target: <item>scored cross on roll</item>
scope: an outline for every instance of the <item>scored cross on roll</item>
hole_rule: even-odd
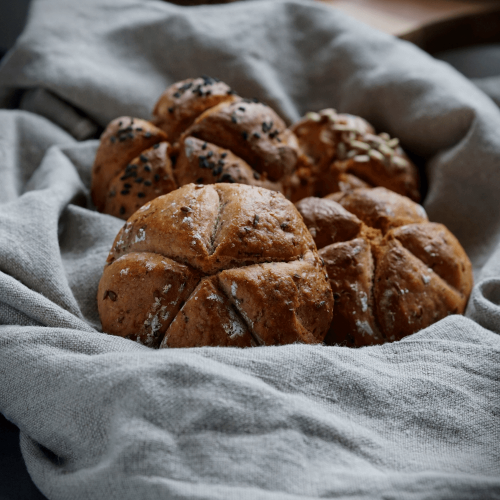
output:
[[[108,258],[99,286],[97,300],[103,331],[131,339],[152,347],[236,346],[288,344],[293,342],[320,343],[329,329],[333,311],[333,298],[327,275],[312,238],[296,208],[282,194],[261,188],[235,184],[198,185],[190,184],[146,204],[129,219],[117,236]]]
[[[450,314],[463,314],[469,297],[473,281],[471,263],[459,242],[444,225],[429,222],[424,208],[408,198],[379,187],[374,189],[360,188],[348,193],[336,193],[325,198],[307,197],[296,204],[319,249],[319,255],[325,262],[335,300],[334,315],[325,343],[362,346],[398,340],[422,329]]]

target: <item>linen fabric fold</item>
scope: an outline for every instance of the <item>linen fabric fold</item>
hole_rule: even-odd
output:
[[[0,68],[0,94],[5,108],[21,106],[44,115],[17,109],[0,109],[0,412],[21,429],[21,449],[32,479],[49,500],[86,499],[360,498],[463,499],[500,498],[500,180],[500,112],[493,102],[460,74],[411,45],[371,29],[320,3],[296,0],[240,2],[216,6],[182,7],[157,0],[33,0],[27,28]],[[245,349],[215,348],[153,350],[130,341],[101,333],[96,301],[97,287],[108,251],[123,221],[95,211],[89,196],[90,174],[98,140],[82,140],[120,114],[147,118],[163,89],[174,81],[203,74],[219,77],[245,96],[261,98],[291,122],[307,111],[330,107],[365,117],[379,130],[400,138],[404,147],[424,161],[430,187],[424,204],[431,220],[446,224],[459,239],[473,262],[476,282],[466,317],[451,316],[399,342],[360,349],[297,345]],[[24,93],[25,100],[7,99]]]

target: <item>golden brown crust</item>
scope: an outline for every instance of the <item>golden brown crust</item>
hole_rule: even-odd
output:
[[[148,203],[132,215],[117,236],[108,258],[109,263],[127,252],[149,252],[159,254],[189,265],[200,270],[208,268],[212,245],[212,236],[215,224],[219,211],[219,196],[216,190],[210,186],[197,189],[195,185],[190,184],[166,195],[159,197]]]
[[[132,216],[115,239],[101,283],[98,296],[104,331],[124,335],[115,328],[117,313],[122,315],[123,305],[117,303],[126,287],[121,281],[123,267],[128,264],[129,257],[138,260],[138,256],[154,256],[159,268],[166,262],[198,277],[189,282],[190,296],[181,298],[186,302],[170,326],[160,322],[156,314],[164,304],[152,299],[152,291],[166,286],[161,279],[161,273],[156,276],[154,266],[150,273],[155,284],[146,283],[149,277],[134,273],[132,290],[145,299],[135,304],[134,297],[128,297],[127,302],[137,320],[138,341],[146,341],[155,346],[161,333],[165,333],[164,346],[232,345],[242,347],[254,342],[269,344],[296,342],[316,343],[322,341],[331,321],[333,301],[328,279],[312,238],[295,207],[279,193],[248,185],[224,184],[201,186],[190,184],[150,202]],[[138,327],[146,318],[156,326],[154,339],[150,341],[147,330],[143,335]],[[202,274],[204,279],[192,293]],[[110,302],[108,289],[114,293]]]
[[[366,133],[374,134],[374,128],[363,118],[347,114],[338,114],[334,109],[325,109],[317,113],[311,112],[293,125],[291,129],[297,137],[301,150],[306,156],[310,163],[316,167],[318,173],[328,168],[332,162],[339,158],[344,158],[347,152],[345,144],[353,140],[361,138]]]
[[[103,329],[107,333],[132,339],[151,347],[158,347],[165,332],[184,302],[194,289],[199,279],[199,273],[186,266],[154,253],[139,253],[133,252],[123,256],[105,268],[98,289],[98,307]]]
[[[391,139],[385,132],[376,136],[373,127],[360,117],[344,114],[337,114],[332,108],[315,113],[309,113],[292,127],[299,141],[299,148],[303,155],[299,167],[288,183],[287,194],[293,202],[304,196],[323,196],[346,188],[345,174],[350,175],[347,187],[364,182],[371,186],[383,186],[416,201],[420,200],[418,170],[399,146],[399,139]]]
[[[294,124],[291,128],[298,140],[300,155],[296,171],[285,180],[287,197],[295,202],[305,197],[314,196],[321,197],[339,190],[338,172],[332,171],[330,167],[336,159],[345,157],[347,150],[348,141],[357,139],[366,133],[374,133],[373,127],[362,118],[347,114],[338,114],[332,109],[325,109],[317,113],[311,112]]]
[[[198,116],[208,109],[223,102],[230,102],[240,99],[228,85],[216,79],[207,77],[192,79],[187,79],[176,83],[167,88],[160,97],[153,110],[153,123],[167,134],[169,141],[173,143],[177,141],[182,133],[191,125]]]
[[[339,204],[325,198],[308,197],[295,204],[303,219],[306,226],[313,237],[318,248],[322,248],[328,245],[339,242],[351,240],[356,237],[361,232],[362,223],[356,216],[346,210]]]
[[[110,183],[103,212],[127,220],[134,212],[149,201],[163,194],[169,193],[177,188],[172,169],[172,164],[168,153],[171,147],[168,142],[161,142],[144,151],[127,165],[124,171],[120,172]]]
[[[356,189],[363,188],[367,188],[371,187],[369,184],[363,181],[354,175],[344,172],[340,172],[336,177],[336,190],[342,192],[350,192]]]
[[[297,162],[297,169],[289,176],[285,176],[281,181],[285,195],[292,201],[296,202],[308,197],[314,196],[319,197],[326,193],[349,192],[359,188],[368,188],[372,186],[354,175],[338,170],[332,171],[330,175],[323,175],[319,177],[313,177],[311,173],[311,166],[304,160],[305,156],[301,154]],[[321,189],[315,186],[320,183]]]
[[[372,257],[370,241],[364,238],[356,238],[352,240],[334,244],[321,249],[318,254],[324,259],[335,301],[334,314],[330,328],[324,342],[328,344],[341,344],[363,346],[382,343],[385,339],[383,334],[378,328],[373,311],[372,287],[375,265]]]
[[[428,218],[423,207],[406,197],[397,194],[383,187],[378,187],[373,189],[367,188],[358,189],[345,193],[337,193],[325,197],[341,204],[345,209],[354,214],[367,225],[380,230],[385,233],[392,228],[414,223],[421,223],[428,222]]]
[[[92,180],[91,193],[93,202],[99,211],[103,212],[110,183],[119,174],[124,170],[127,164],[145,150],[162,141],[166,141],[166,135],[161,130],[144,120],[128,117],[121,117],[111,121],[101,136],[100,143],[92,170]]]
[[[462,313],[473,286],[472,271],[472,266],[463,248],[455,237],[444,225],[436,223],[429,223],[425,224],[412,224],[396,228],[390,234],[430,269],[461,294],[465,301],[459,312]]]
[[[387,242],[383,247],[375,249],[377,262],[374,286],[374,291],[377,319],[388,340],[397,340],[416,332],[451,314],[459,314],[463,312],[465,304],[463,297],[440,278],[437,274],[430,272],[426,265],[407,250],[393,240]]]
[[[190,184],[156,199],[144,206],[132,216],[117,237],[108,258],[109,262],[129,251],[142,251],[158,253],[187,264],[207,274],[213,274],[225,268],[244,266],[256,263],[297,259],[316,247],[296,208],[279,193],[256,187],[231,184],[219,184],[203,186]]]
[[[155,125],[143,120],[122,117],[110,123],[102,137],[93,169],[92,184],[92,195],[98,210],[125,219],[144,202],[187,183],[209,184],[222,182],[247,184],[284,192],[282,180],[295,169],[298,155],[298,144],[296,138],[283,121],[272,109],[256,100],[242,99],[224,83],[215,78],[203,77],[178,82],[166,89],[158,101],[153,112]],[[161,182],[152,189],[139,189],[128,178],[131,169],[124,171],[127,165],[154,145],[167,139],[170,143],[167,153],[171,162],[165,160],[164,171],[155,172],[166,182]],[[173,180],[170,171],[171,164],[175,167]],[[209,148],[205,155],[202,148]],[[141,201],[132,199],[141,196]],[[137,129],[144,134],[137,134]]]
[[[220,285],[241,315],[251,327],[254,336],[260,345],[272,345],[287,344],[295,342],[318,343],[322,341],[330,322],[332,310],[331,290],[316,253],[310,252],[304,259],[291,262],[275,262],[222,271],[218,276]]]
[[[247,163],[227,149],[221,148],[211,143],[189,136],[184,138],[179,146],[179,154],[175,168],[175,176],[180,186],[191,183],[202,184],[212,184],[221,182],[247,184],[281,192],[284,191],[281,183],[267,180],[265,176],[252,169]]]
[[[273,181],[278,181],[284,176],[292,173],[296,166],[298,155],[297,141],[293,133],[287,129],[282,119],[268,106],[264,104],[244,99],[237,102],[220,104],[204,112],[185,133],[185,136],[192,136],[230,150],[254,169],[261,174],[266,173],[268,178]]]
[[[335,300],[334,317],[324,342],[353,346],[362,346],[400,339],[430,325],[449,314],[463,314],[472,286],[472,269],[469,259],[455,237],[441,224],[430,223],[421,207],[408,199],[382,188],[368,189],[363,188],[347,193],[338,193],[322,199],[305,200],[297,205],[305,215],[306,226],[316,227],[318,218],[323,223],[330,220],[343,230],[347,227],[346,218],[332,198],[338,199],[344,208],[364,222],[356,234],[352,224],[352,238],[329,243],[329,239],[319,240],[319,254],[325,262]],[[337,218],[323,215],[332,209],[332,204],[337,206]],[[328,228],[321,230],[328,234]]]
[[[216,269],[274,261],[287,261],[299,259],[309,251],[315,250],[315,244],[298,211],[282,194],[260,188],[241,185],[217,184],[216,188],[221,201],[220,215],[213,238],[212,266]]]
[[[224,294],[218,289],[216,276],[202,279],[195,290],[172,323],[160,346],[162,348],[196,347],[209,346],[232,347],[250,347],[256,345],[248,328]]]
[[[360,154],[364,152],[359,150],[359,154],[347,160],[334,162],[330,167],[332,178],[338,179],[342,173],[347,173],[355,177],[371,186],[381,186],[408,197],[414,201],[420,201],[418,174],[416,166],[412,163],[400,147],[395,147],[392,153],[389,147],[384,155],[376,147],[377,143],[375,141],[371,142],[365,136],[364,141],[374,147],[368,151],[368,154]],[[385,147],[383,143],[378,146],[383,150]]]

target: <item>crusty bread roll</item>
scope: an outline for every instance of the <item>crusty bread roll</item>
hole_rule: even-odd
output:
[[[260,174],[266,176],[273,181],[278,181],[286,175],[290,175],[295,170],[298,154],[298,146],[296,137],[286,126],[283,120],[269,106],[252,100],[245,99],[229,103],[222,103],[206,111],[196,119],[194,123],[186,132],[185,136],[192,136],[230,150],[236,155],[245,161]]]
[[[422,329],[450,314],[463,314],[473,285],[471,263],[458,241],[444,225],[430,222],[423,208],[409,199],[380,187],[372,189],[361,188],[348,193],[337,193],[326,198],[306,198],[296,204],[319,249],[319,254],[325,261],[335,301],[334,316],[325,340],[326,344],[339,344],[351,346],[363,346],[398,340]]]
[[[309,196],[323,196],[337,191],[346,192],[363,187],[382,186],[415,200],[419,199],[417,170],[394,139],[385,134],[376,135],[372,126],[362,118],[325,109],[317,113],[309,113],[290,129],[273,109],[255,99],[242,99],[226,84],[215,78],[203,77],[178,82],[167,88],[158,101],[153,112],[154,124],[135,118],[122,117],[111,122],[103,134],[93,167],[92,196],[98,210],[125,219],[144,203],[187,183],[244,183],[283,192],[293,202]],[[151,148],[167,140],[161,159],[156,153],[154,165],[147,165],[155,172],[150,175],[136,175],[145,182],[140,187],[131,178],[134,174],[132,166],[140,165],[140,158],[151,154]]]
[[[191,136],[183,137],[180,147],[175,168],[175,173],[177,181],[180,186],[190,183],[203,184],[209,184],[222,182],[252,185],[283,192],[282,183],[269,181],[266,176],[260,174],[249,166],[246,162],[234,154],[228,149],[222,148]]]
[[[119,117],[111,122],[102,134],[92,170],[91,196],[96,207],[101,212],[105,210],[106,202],[111,182],[120,174],[124,175],[126,166],[135,159],[145,150],[166,139],[165,133],[147,121],[130,117]],[[120,216],[119,211],[111,215]],[[122,219],[125,214],[121,214]]]
[[[288,181],[286,191],[289,198],[296,201],[308,196],[324,196],[335,191],[348,191],[361,187],[381,186],[408,197],[415,201],[420,201],[418,170],[399,145],[398,139],[390,138],[388,134],[383,133],[376,135],[372,126],[362,118],[346,114],[338,114],[332,109],[326,109],[316,113],[309,113],[291,128],[297,137],[302,155],[296,171]]]
[[[295,137],[282,120],[271,108],[256,100],[242,99],[224,83],[214,78],[203,77],[179,82],[166,89],[155,106],[153,114],[154,124],[137,119],[120,118],[111,122],[103,134],[93,169],[92,196],[99,211],[126,219],[138,208],[148,201],[188,183],[206,184],[223,183],[240,183],[262,187],[283,192],[282,179],[291,175],[295,168],[298,156],[298,144]],[[147,164],[147,172],[139,171],[143,157],[154,157],[154,162]],[[137,136],[140,140],[123,141],[137,129],[144,133]],[[165,145],[158,152],[150,148],[161,142]],[[139,187],[137,178],[144,181]]]
[[[334,193],[325,197],[338,202],[346,209],[361,219],[367,225],[385,232],[393,228],[408,224],[426,222],[428,222],[428,217],[422,205],[414,202],[408,198],[397,194],[392,191],[382,188],[363,188],[354,190],[350,192],[342,192]]]
[[[167,134],[168,140],[172,143],[177,142],[180,136],[194,121],[200,115],[206,110],[224,102],[231,102],[240,99],[232,89],[226,84],[217,79],[205,76],[200,78],[183,80],[168,87],[160,97],[153,111],[153,123]]]
[[[315,244],[298,211],[282,194],[261,188],[237,184],[194,185],[190,184],[153,200],[135,212],[116,237],[99,285],[97,300],[103,331],[132,339],[152,347],[239,346],[286,344],[294,342],[315,343],[322,342],[330,324],[333,312],[333,297],[324,266],[317,253]]]
[[[148,149],[144,150],[139,156],[131,161],[109,184],[103,212],[114,215],[118,214],[122,218],[128,218],[139,208],[149,201],[161,195],[177,188],[177,183],[174,178],[171,160],[168,153],[171,148],[170,144],[166,142],[161,142]]]

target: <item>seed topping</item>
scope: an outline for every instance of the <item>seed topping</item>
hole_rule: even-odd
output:
[[[272,128],[273,127],[273,123],[271,120],[269,124],[265,122],[262,123],[262,130],[264,133],[268,133]]]
[[[370,157],[367,155],[356,155],[358,156],[354,156],[354,161],[358,163],[363,163],[368,162],[370,161]]]

